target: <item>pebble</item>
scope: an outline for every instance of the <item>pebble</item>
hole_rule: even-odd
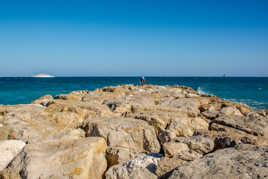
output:
[[[268,164],[264,164],[263,167],[268,167]]]
[[[3,124],[0,123],[0,127],[3,127]]]
[[[259,163],[255,163],[255,166],[260,166],[260,164]]]

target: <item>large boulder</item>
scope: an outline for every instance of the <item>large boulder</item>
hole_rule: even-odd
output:
[[[150,126],[147,122],[139,120],[128,118],[116,118],[114,119],[100,120],[89,122],[88,127],[87,136],[99,136],[105,138],[109,147],[120,147],[137,150],[158,153],[160,150],[160,146],[155,133],[154,127]]]
[[[163,144],[163,149],[166,157],[172,157],[177,155],[181,155],[184,154],[184,153],[189,151],[189,147],[186,144],[182,143],[170,142],[166,142],[168,143]]]
[[[26,104],[24,105],[8,106],[6,115],[4,116],[4,120],[3,124],[7,130],[8,133],[6,135],[10,138],[14,139],[21,140],[28,143],[37,142],[41,140],[50,134],[57,133],[59,130],[58,125],[57,125],[50,120],[45,119],[43,116],[45,113],[45,107],[35,104]]]
[[[7,133],[8,138],[12,138],[21,140],[28,144],[24,148],[24,149],[9,165],[1,174],[4,178],[13,178],[16,176],[21,176],[25,178],[92,178],[102,178],[107,166],[107,162],[105,157],[106,145],[106,141],[102,138],[85,138],[85,133],[83,130],[73,128],[79,124],[81,119],[77,112],[79,112],[79,108],[70,108],[70,105],[66,105],[66,107],[62,109],[63,104],[56,106],[57,102],[46,107],[36,104],[9,106],[5,115],[3,125],[7,128],[12,129]],[[53,116],[62,116],[63,122],[57,122]],[[72,115],[65,115],[64,112],[71,114]]]
[[[235,148],[230,148],[219,150],[210,154],[209,154],[202,158],[189,163],[183,166],[178,167],[172,174],[168,179],[179,179],[202,178],[218,178],[216,179],[234,178],[253,179],[264,178],[268,176],[267,162],[268,154],[268,147],[261,147],[250,145],[242,145]]]
[[[161,105],[164,106],[172,107],[180,109],[182,112],[186,112],[190,117],[196,117],[200,113],[199,106],[200,108],[200,103],[198,99],[194,98],[182,98],[176,99],[176,98],[169,101],[170,100],[168,100],[162,103]]]
[[[73,140],[67,139],[60,141],[55,141],[55,140],[43,142],[38,144],[32,144],[26,145],[23,153],[11,163],[8,169],[9,171],[2,174],[3,177],[9,177],[18,173],[25,178],[38,178],[42,179],[51,178],[74,178],[85,179],[92,178],[101,179],[106,169],[107,165],[105,157],[106,144],[105,139],[93,137],[88,138],[80,139]]]
[[[185,161],[191,161],[202,157],[202,155],[197,152],[190,149],[187,145],[188,144],[173,142],[166,142],[168,143],[163,144],[163,148],[165,156],[165,157],[169,157],[171,158],[175,157]]]
[[[98,102],[93,101],[89,102],[74,101],[62,100],[55,100],[53,104],[49,105],[45,110],[46,114],[45,113],[45,118],[52,120],[56,122],[61,125],[67,125],[72,127],[76,127],[82,125],[83,121],[89,119],[104,118],[107,116],[111,117],[115,116],[106,105],[103,105]]]
[[[155,174],[159,159],[159,157],[156,157],[148,155],[141,155],[143,156],[138,156],[135,158],[131,160],[118,165],[116,165],[112,167],[105,173],[106,179],[145,179],[143,178],[150,179],[157,179],[157,177]]]
[[[176,156],[172,157],[162,157],[158,162],[157,168],[156,170],[156,174],[159,178],[160,179],[165,179],[170,176],[174,169],[175,169],[180,166],[184,165],[189,162],[184,160],[183,160],[178,157],[180,156]]]
[[[180,137],[175,139],[176,143],[182,143],[187,145],[189,149],[190,149],[202,155],[206,154],[214,150],[214,142],[211,138],[202,136],[200,135],[196,135],[198,136],[186,137]]]
[[[131,112],[127,113],[127,115],[125,116],[137,119],[146,121],[151,125],[157,128],[160,127],[165,129],[172,119],[181,118],[188,118],[188,116],[187,112],[181,110],[173,107],[163,106],[159,105],[156,105],[152,106],[132,106],[131,108]]]
[[[185,137],[189,136],[193,136],[194,132],[197,130],[208,130],[209,125],[207,121],[201,118],[197,117],[193,118],[180,118],[172,119],[167,128],[165,129],[169,132],[175,134],[172,136],[176,137],[185,136]]]

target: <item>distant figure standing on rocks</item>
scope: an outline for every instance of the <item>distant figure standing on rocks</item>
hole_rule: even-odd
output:
[[[142,86],[144,85],[145,81],[146,81],[144,76],[143,75],[140,79],[140,82]]]

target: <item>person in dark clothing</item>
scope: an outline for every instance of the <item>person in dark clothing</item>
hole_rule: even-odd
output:
[[[145,81],[146,81],[144,76],[143,75],[140,79],[140,82],[142,86],[144,85]]]

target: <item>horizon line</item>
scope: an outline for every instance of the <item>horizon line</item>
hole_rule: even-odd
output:
[[[61,75],[57,76],[55,75],[52,77],[43,77],[25,76],[0,76],[0,78],[66,78],[71,77],[75,78],[84,77],[127,77],[138,77],[142,76],[149,77],[219,77],[223,78],[234,77],[268,77],[268,75],[225,75],[227,76],[219,75],[147,75],[149,76],[143,75],[108,75],[74,75],[75,76],[69,75]]]

